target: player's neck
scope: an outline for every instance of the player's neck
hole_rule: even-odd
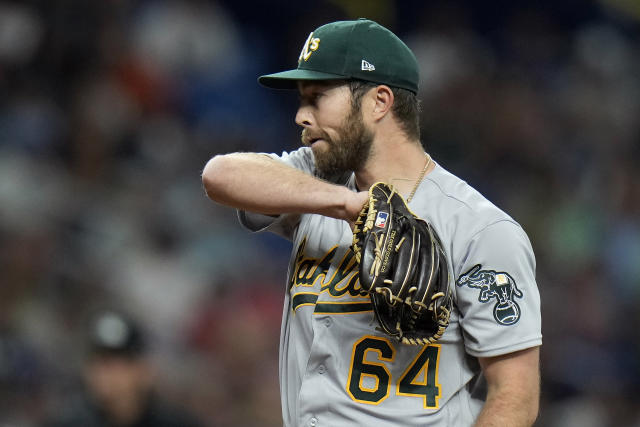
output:
[[[394,185],[402,195],[406,197],[411,193],[423,171],[425,177],[434,167],[432,161],[424,171],[429,159],[421,145],[417,142],[401,137],[394,140],[374,140],[371,155],[363,169],[356,172],[356,183],[360,190],[368,189],[373,184],[380,181]]]

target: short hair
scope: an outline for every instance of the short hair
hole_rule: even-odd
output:
[[[394,95],[394,103],[391,110],[394,115],[397,119],[401,128],[410,139],[420,141],[420,114],[421,108],[420,101],[416,94],[408,90],[396,87],[390,87]],[[356,79],[348,81],[352,96],[352,107],[360,109],[362,96],[371,89],[380,85],[376,83]]]

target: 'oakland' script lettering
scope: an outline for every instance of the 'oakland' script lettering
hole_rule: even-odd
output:
[[[316,281],[320,280],[320,292],[327,292],[334,297],[339,297],[348,294],[351,296],[363,296],[367,294],[361,288],[358,275],[358,265],[355,258],[355,255],[351,249],[346,252],[340,263],[333,273],[331,277],[327,277],[332,262],[338,250],[338,246],[333,247],[325,254],[319,258],[306,258],[304,253],[307,241],[306,236],[298,246],[295,259],[289,286],[290,290],[300,287],[313,287]]]

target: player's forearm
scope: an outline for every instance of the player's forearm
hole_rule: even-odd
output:
[[[305,173],[264,155],[253,153],[233,153],[214,157],[206,165],[202,176],[204,188],[211,199],[219,203],[236,208],[266,214],[297,213],[316,213],[342,219],[351,219],[353,212],[352,204],[355,193],[343,186],[334,185],[311,176]]]
[[[534,398],[523,393],[497,392],[489,395],[485,404],[476,422],[475,427],[502,427],[506,426],[515,427],[528,427],[532,426],[537,416],[538,410],[537,396]]]
[[[540,383],[539,368],[539,346],[492,358],[481,358],[480,362],[487,381],[488,392],[486,402],[476,422],[476,427],[496,427],[501,426],[528,427],[532,425],[537,417],[539,408]]]

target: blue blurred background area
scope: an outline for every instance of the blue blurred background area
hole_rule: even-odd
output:
[[[87,317],[100,308],[113,306],[132,314],[148,331],[158,372],[158,390],[165,398],[192,411],[210,426],[281,426],[277,357],[282,303],[290,244],[273,236],[254,236],[240,228],[234,211],[207,201],[199,176],[210,156],[233,151],[284,151],[299,146],[299,132],[294,123],[297,94],[264,89],[255,82],[258,75],[294,67],[304,40],[315,27],[333,20],[369,17],[395,31],[415,52],[421,67],[422,133],[427,149],[441,165],[462,177],[520,222],[531,238],[537,258],[537,278],[542,297],[543,325],[541,426],[640,426],[640,85],[640,4],[637,0],[441,1],[287,1],[0,0],[0,425],[36,426],[81,391]]]

